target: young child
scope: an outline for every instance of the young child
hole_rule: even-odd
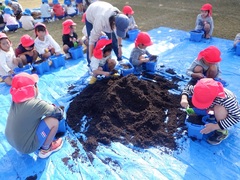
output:
[[[45,158],[49,157],[52,153],[59,150],[62,146],[63,142],[62,138],[54,139],[55,136],[58,130],[59,120],[63,119],[63,112],[62,108],[56,106],[43,100],[37,98],[39,91],[37,83],[38,83],[38,77],[36,73],[31,75],[23,72],[14,76],[12,82],[12,86],[10,90],[12,97],[12,101],[8,116],[5,130],[5,134],[6,138],[10,145],[14,148],[19,152],[24,154],[28,154],[36,151],[40,149],[38,156],[41,158]]]
[[[0,71],[0,76],[5,83],[9,85],[13,84],[12,83],[12,77],[14,74],[14,68],[18,67],[23,67],[23,65],[20,58],[16,58],[14,51],[11,45],[12,45],[6,34],[2,33],[0,33]]]
[[[5,4],[10,7],[13,11],[14,13],[14,15],[18,21],[20,19],[23,11],[23,9],[20,3],[16,2],[17,1],[5,0]]]
[[[83,2],[83,0],[76,0],[77,7],[78,9],[78,13],[79,15],[83,15],[84,11]]]
[[[54,13],[52,12],[51,8],[48,3],[48,0],[42,0],[42,3],[40,8],[41,14],[41,16],[44,22],[52,22],[53,20]]]
[[[138,28],[138,27],[133,16],[134,12],[131,7],[132,6],[124,6],[122,11],[123,11],[124,14],[129,18],[129,22],[128,31],[134,29]],[[126,37],[128,38],[128,32]]]
[[[22,36],[20,40],[20,44],[18,46],[15,50],[15,53],[16,57],[19,57],[23,63],[23,65],[32,64],[35,62],[38,56],[38,54],[36,50],[34,48],[34,39],[27,34],[26,34]]]
[[[184,89],[182,93],[181,103],[180,103],[182,107],[187,108],[189,105],[188,101],[188,97],[192,95],[192,104],[197,108],[202,110],[206,109],[206,111],[212,110],[217,121],[217,124],[211,123],[205,124],[205,127],[201,131],[202,134],[207,134],[214,131],[214,134],[207,139],[207,142],[213,145],[216,145],[222,142],[222,140],[226,139],[228,135],[228,130],[226,129],[240,121],[240,110],[238,102],[234,94],[230,91],[224,88],[220,82],[215,81],[211,78],[204,78],[199,80],[195,86],[191,85],[187,85]]]
[[[213,19],[212,16],[212,5],[207,3],[208,4],[204,4],[201,8],[201,14],[198,14],[197,18],[196,19],[196,23],[195,30],[200,31],[204,31],[204,37],[208,39],[212,36],[214,25]]]
[[[13,31],[13,32],[17,31],[17,30],[19,26],[19,24],[16,19],[14,15],[12,10],[9,8],[5,8],[3,17],[5,24],[6,22],[6,27],[7,27],[9,31]]]
[[[2,2],[1,0],[0,3],[0,12],[3,13],[5,8],[5,7]]]
[[[76,23],[75,23],[70,19],[66,20],[62,23],[63,28],[62,33],[63,33],[62,37],[63,45],[63,51],[64,51],[66,55],[66,59],[70,59],[71,57],[68,51],[69,51],[70,48],[80,46],[82,45],[82,43],[81,39],[79,39],[77,34],[76,31]]]
[[[35,26],[35,35],[36,33],[35,46],[34,44],[36,51],[37,51],[39,56],[44,60],[48,59],[50,56],[54,55],[54,54],[58,56],[61,52],[61,48],[59,45],[52,37],[48,32],[45,25],[41,23],[37,23]]]
[[[237,44],[240,43],[240,33],[238,33],[235,38],[234,41],[233,47],[234,46],[235,48]]]
[[[110,38],[109,40],[107,36],[102,36],[97,42],[93,52],[93,55],[91,59],[90,67],[92,71],[93,74],[91,79],[90,80],[89,84],[93,84],[96,82],[98,74],[99,75],[110,76],[110,73],[114,68],[116,64],[116,61],[113,59],[111,59],[112,44],[112,40]]]
[[[0,12],[0,32],[4,31],[6,24],[5,24],[2,12]]]
[[[145,63],[149,61],[151,56],[153,56],[145,49],[149,46],[153,44],[149,35],[147,32],[140,32],[137,37],[135,41],[135,46],[132,51],[130,57],[130,61],[134,67],[137,74],[140,73],[141,73],[143,66],[142,68],[143,63]]]
[[[221,56],[220,58],[221,53],[219,49],[217,47],[213,46],[210,46],[206,48],[199,53],[197,58],[193,61],[191,65],[187,70],[186,74],[192,78],[190,82],[193,86],[199,79],[206,77],[211,78],[215,78],[219,76],[219,72],[220,72],[219,68],[219,64],[221,60]]]
[[[72,5],[71,0],[65,0],[64,3],[66,6],[66,12],[67,16],[73,17],[77,15],[77,11],[75,7]]]
[[[22,28],[25,30],[33,30],[34,28],[34,23],[35,25],[34,19],[31,14],[31,10],[27,8],[26,8],[24,12],[22,14],[21,18],[19,20],[22,24]]]
[[[58,0],[53,0],[53,10],[55,17],[55,18],[59,19],[63,19],[65,16],[65,10],[61,4],[60,4]]]

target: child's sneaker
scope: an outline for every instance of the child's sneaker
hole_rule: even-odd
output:
[[[92,76],[89,82],[89,84],[94,84],[97,80],[97,78],[93,76]]]
[[[52,153],[58,151],[60,148],[61,150],[62,144],[63,146],[63,142],[62,138],[60,138],[52,142],[50,148],[46,150],[41,149],[38,155],[40,158],[45,158],[49,157]]]
[[[228,130],[216,130],[213,135],[208,138],[207,141],[209,144],[213,145],[217,145],[221,143],[222,141],[223,140],[227,138],[228,136]]]

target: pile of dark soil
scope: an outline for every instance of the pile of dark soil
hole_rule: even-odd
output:
[[[152,75],[144,75],[148,78],[154,79],[156,81],[139,80],[135,75],[130,75],[125,77],[120,77],[116,79],[103,79],[92,85],[88,85],[80,94],[76,96],[70,104],[67,114],[67,120],[68,124],[76,133],[80,132],[82,126],[87,127],[84,133],[88,139],[85,141],[79,139],[88,153],[90,151],[95,152],[98,143],[103,143],[104,145],[108,145],[112,142],[120,142],[123,144],[127,144],[132,143],[135,147],[145,148],[163,146],[171,150],[177,149],[176,139],[181,138],[185,127],[184,122],[187,114],[180,109],[180,95],[168,93],[168,90],[173,89],[178,90],[178,86],[172,82],[167,80],[160,76]],[[84,116],[87,121],[85,125],[83,121],[81,121]]]

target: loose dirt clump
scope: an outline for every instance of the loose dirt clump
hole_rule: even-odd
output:
[[[152,75],[150,76],[144,75],[148,78],[154,79],[156,81],[139,80],[135,75],[130,75],[125,77],[121,77],[116,79],[106,78],[99,81],[92,85],[88,85],[80,94],[76,96],[70,104],[67,114],[67,119],[68,125],[72,128],[75,133],[84,133],[88,140],[79,139],[86,151],[95,152],[99,142],[108,145],[112,142],[120,142],[126,145],[130,143],[137,147],[144,148],[163,146],[171,150],[177,149],[176,139],[181,138],[184,130],[185,130],[184,122],[187,114],[180,109],[180,95],[168,93],[168,90],[173,89],[178,90],[178,85],[171,82],[158,75],[159,76]]]

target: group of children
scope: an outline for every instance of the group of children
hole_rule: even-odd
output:
[[[11,42],[5,33],[0,33],[0,56],[2,56],[0,63],[0,76],[6,84],[11,85],[12,83],[12,77],[15,75],[14,70],[17,67],[21,68],[28,64],[34,64],[37,59],[48,60],[50,56],[55,55],[57,56],[61,54],[62,50],[66,53],[66,59],[72,58],[69,53],[69,49],[73,47],[77,47],[82,45],[82,40],[78,36],[76,32],[76,24],[71,19],[67,19],[62,23],[63,29],[62,33],[63,33],[62,37],[63,47],[61,48],[60,46],[53,38],[48,32],[45,24],[41,23],[37,23],[34,28],[36,38],[34,39],[27,34],[23,35],[20,39],[20,43],[17,48],[13,50]]]
[[[61,52],[61,47],[52,37],[47,30],[45,25],[41,23],[37,23],[34,27],[36,37],[35,40],[28,35],[21,36],[19,45],[14,52],[11,42],[5,33],[0,33],[0,75],[7,84],[12,85],[10,92],[13,100],[10,110],[5,133],[8,141],[14,148],[23,153],[30,153],[35,151],[40,148],[39,157],[44,158],[48,157],[51,153],[60,149],[62,145],[62,139],[53,140],[58,126],[58,122],[62,117],[63,111],[58,107],[46,103],[37,99],[38,91],[37,83],[38,79],[37,75],[31,75],[24,73],[14,75],[14,67],[21,67],[29,63],[34,63],[38,57],[47,60],[52,54],[59,55]],[[217,122],[216,124],[212,123],[207,123],[201,133],[206,134],[214,132],[207,141],[211,144],[215,145],[219,143],[229,135],[226,129],[240,121],[240,111],[237,100],[232,92],[224,88],[222,84],[214,79],[219,76],[219,64],[221,60],[221,53],[217,47],[213,46],[209,46],[201,51],[191,65],[187,70],[187,75],[191,76],[191,80],[183,90],[180,105],[185,108],[189,108],[189,98],[191,98],[193,104],[196,108],[203,109],[207,111],[213,111]],[[112,42],[113,40],[108,37],[101,31],[101,35],[95,45],[91,57],[90,66],[93,75],[89,83],[94,84],[98,75],[110,76],[117,63],[110,55],[113,49]],[[135,47],[133,48],[129,59],[133,66],[141,72],[143,64],[151,60],[152,54],[148,52],[146,48],[154,43],[147,32],[140,32],[135,41]],[[63,49],[67,59],[70,57],[69,48],[81,46],[83,42],[78,37],[76,30],[76,24],[70,18],[61,23],[63,27],[62,32]],[[201,9],[201,14],[197,16],[196,25],[196,30],[204,31],[205,38],[210,38],[213,32],[212,7],[210,4],[205,4]],[[124,26],[120,35],[125,36],[127,31],[137,27],[133,17],[134,12],[130,6],[125,6],[122,11],[130,20],[126,21],[124,16],[121,20],[120,24]],[[33,141],[26,143],[18,139],[19,135],[24,129],[23,124],[29,125],[25,120],[31,120],[33,116],[35,124],[30,129],[34,129],[28,137]],[[21,121],[15,124],[14,123],[19,117],[17,112],[25,112],[26,109],[39,112],[37,118],[28,113],[21,113]],[[21,130],[17,130],[13,134],[12,130],[17,128],[21,122]],[[85,16],[83,16],[82,22],[88,22]],[[239,42],[239,36],[234,43]],[[43,110],[38,111],[39,108]],[[88,37],[84,40],[87,41]],[[43,116],[45,117],[42,121]]]

